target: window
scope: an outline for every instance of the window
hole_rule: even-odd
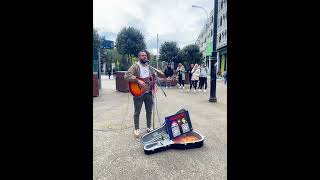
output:
[[[213,34],[213,29],[211,29],[211,38]]]
[[[219,34],[219,42],[221,42],[221,34]]]
[[[222,16],[220,19],[220,26],[222,26]]]

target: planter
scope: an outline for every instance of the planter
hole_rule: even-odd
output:
[[[95,72],[93,75],[93,97],[95,97],[99,96],[99,89],[98,76]]]
[[[158,72],[159,81],[161,86],[166,86],[166,79],[165,75],[159,74]],[[178,82],[178,80],[176,78],[173,78],[170,84],[172,85],[170,86],[176,86]],[[175,77],[175,73],[174,76]]]
[[[125,76],[126,71],[116,71],[116,79],[115,77],[116,81],[116,90],[122,92],[127,92],[125,93],[129,92],[128,81],[124,79],[124,74]]]

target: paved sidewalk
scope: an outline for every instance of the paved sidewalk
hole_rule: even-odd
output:
[[[180,179],[208,179],[223,180],[227,179],[227,89],[222,80],[217,80],[217,95],[218,103],[212,103],[208,102],[210,90],[209,86],[206,92],[186,92],[190,85],[186,85],[185,92],[177,88],[165,89],[167,96],[166,98],[160,89],[157,96],[159,115],[162,123],[165,117],[173,114],[181,108],[185,108],[189,111],[193,128],[205,136],[204,146],[198,149],[180,150],[173,149],[151,155],[144,155],[143,146],[136,141],[133,136],[133,104],[132,95],[128,93],[117,92],[115,89],[115,81],[112,77],[109,81],[108,76],[102,76],[102,88],[100,91],[100,97],[93,97],[93,171],[94,179]],[[140,128],[146,129],[145,110],[143,105],[140,116]],[[125,129],[121,131],[111,131],[107,128],[120,128],[121,123]],[[155,126],[159,128],[159,122],[157,114],[155,114]],[[207,84],[210,85],[209,79]]]

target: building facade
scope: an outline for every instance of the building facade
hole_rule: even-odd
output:
[[[213,30],[213,24],[214,16],[213,18],[214,13],[213,8],[210,12],[209,18],[207,20],[205,25],[202,29],[197,39],[195,44],[199,47],[200,53],[202,54],[202,58],[203,58],[207,65],[207,67],[211,68],[211,63],[210,58],[212,54],[212,48]]]
[[[217,34],[217,54],[218,58],[217,69],[217,74],[218,76],[222,76],[223,74],[227,69],[227,0],[218,0],[218,11]]]
[[[218,4],[217,27],[217,44],[216,48],[217,52],[217,73],[218,77],[223,75],[223,74],[227,69],[227,0],[218,0]],[[211,68],[211,63],[210,58],[212,54],[213,48],[212,49],[213,32],[214,10],[210,10],[210,15],[205,25],[197,39],[195,44],[199,47],[201,53],[206,62],[208,67]]]

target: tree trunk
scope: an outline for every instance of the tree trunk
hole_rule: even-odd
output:
[[[131,65],[133,63],[132,60],[132,54],[130,54],[130,59]]]

